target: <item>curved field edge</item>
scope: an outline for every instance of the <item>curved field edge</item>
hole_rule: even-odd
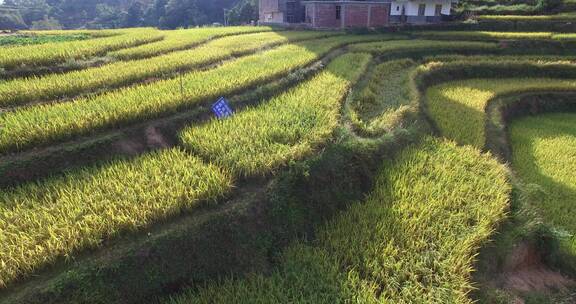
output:
[[[0,116],[0,123],[4,126],[0,131],[0,151],[21,151],[25,148],[65,140],[107,128],[120,126],[165,115],[173,114],[180,110],[197,106],[201,103],[223,96],[231,95],[284,76],[294,70],[313,63],[333,50],[348,44],[377,39],[383,36],[372,36],[333,37],[311,42],[305,42],[278,47],[271,50],[230,61],[215,69],[188,73],[177,79],[164,80],[148,85],[142,85],[91,97],[78,99],[73,102],[50,105],[42,105],[17,110]],[[36,127],[29,128],[30,124]]]
[[[260,117],[259,122],[250,124],[251,130],[244,130],[246,134],[253,134],[250,141],[238,146],[249,153],[231,163],[218,163],[222,170],[204,164],[196,158],[178,154],[178,149],[170,149],[143,156],[133,160],[122,160],[99,166],[68,173],[63,177],[25,185],[1,192],[0,230],[2,234],[2,243],[0,247],[0,263],[4,266],[0,272],[0,281],[2,285],[29,274],[62,256],[68,256],[81,249],[97,247],[100,243],[124,230],[135,230],[194,207],[197,201],[211,201],[228,192],[233,181],[227,171],[240,175],[236,168],[244,163],[258,163],[267,165],[259,167],[261,175],[289,161],[301,159],[312,152],[315,146],[327,140],[337,125],[339,104],[356,78],[361,74],[371,58],[365,54],[349,54],[336,58],[318,75],[264,105],[241,112],[225,122],[237,122],[247,119],[251,120],[253,115]],[[279,119],[292,117],[292,121],[284,120],[283,128],[270,133],[260,132],[272,127]],[[223,139],[232,143],[238,139],[237,135],[220,132]],[[210,142],[200,140],[196,147],[209,146]],[[223,124],[218,120],[207,123],[208,127]],[[323,100],[325,104],[314,104],[314,100]],[[293,137],[299,133],[313,136]],[[274,156],[273,161],[266,157],[267,153]],[[309,107],[303,107],[302,102],[308,103]],[[310,87],[319,88],[311,92]]]
[[[386,161],[378,172],[375,188],[364,202],[356,204],[317,230],[317,238],[312,244],[298,243],[291,246],[283,253],[279,268],[269,276],[255,275],[239,281],[226,281],[221,285],[216,283],[168,300],[164,303],[265,303],[280,302],[333,303],[361,301],[365,303],[396,302],[432,302],[473,303],[467,296],[472,287],[470,277],[476,251],[488,238],[505,215],[511,190],[505,168],[489,155],[483,155],[472,147],[457,147],[454,143],[428,138],[421,144],[408,148],[394,161]]]
[[[81,59],[104,54],[111,51],[132,46],[140,45],[163,39],[163,35],[159,30],[148,28],[143,28],[139,29],[134,29],[114,30],[118,34],[94,39],[64,42],[60,43],[0,48],[0,63],[4,69],[13,69],[23,65],[34,66],[43,66],[52,65],[64,62],[71,59]]]
[[[129,85],[152,78],[156,80],[173,77],[175,72],[183,73],[225,60],[255,52],[267,48],[287,43],[329,36],[332,33],[298,32],[287,32],[283,33],[269,32],[239,35],[216,39],[196,48],[172,53],[147,59],[130,61],[120,61],[96,67],[60,74],[54,74],[37,77],[27,77],[5,81],[0,84],[0,106],[8,108],[37,102],[74,97],[104,90],[109,90]]]
[[[163,40],[139,46],[119,50],[111,52],[108,55],[121,60],[130,60],[146,58],[161,55],[172,51],[176,51],[192,47],[210,40],[227,36],[248,34],[252,33],[267,32],[274,30],[273,28],[265,26],[252,27],[248,26],[231,26],[220,28],[209,28],[182,29],[163,32],[165,35]]]

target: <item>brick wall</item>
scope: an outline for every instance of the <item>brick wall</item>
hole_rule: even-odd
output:
[[[384,4],[380,5],[373,5],[371,10],[370,26],[373,27],[380,27],[388,24],[389,22],[390,8],[390,4]]]
[[[321,4],[317,3],[312,5],[316,6],[315,7],[315,26],[323,28],[337,28],[341,27],[341,20],[336,19],[336,4]]]
[[[376,27],[386,25],[389,20],[389,16],[390,4],[357,4],[311,3],[306,6],[306,22],[318,28],[332,28],[351,27]],[[336,19],[336,5],[341,6],[341,20]]]
[[[344,23],[345,27],[368,27],[369,5],[358,4],[351,4],[344,7],[343,6],[345,21]]]

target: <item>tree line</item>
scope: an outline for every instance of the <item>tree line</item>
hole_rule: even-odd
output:
[[[67,29],[88,28],[93,29],[149,26],[169,29],[199,26],[217,23],[242,24],[258,20],[258,0],[4,0],[4,4],[0,4],[0,29]]]

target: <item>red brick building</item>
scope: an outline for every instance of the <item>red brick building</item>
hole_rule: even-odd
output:
[[[304,22],[315,28],[339,28],[362,27],[379,27],[387,25],[389,21],[390,11],[391,4],[380,1],[304,1],[305,11],[305,18]]]
[[[301,0],[260,0],[260,24],[300,24],[314,28],[337,28],[370,27],[375,28],[385,26],[391,23],[428,23],[441,21],[443,16],[450,15],[452,3],[458,0]]]

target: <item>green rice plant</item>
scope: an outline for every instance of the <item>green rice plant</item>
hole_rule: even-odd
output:
[[[160,77],[165,74],[209,64],[221,60],[287,42],[319,38],[333,34],[321,32],[266,32],[239,36],[232,36],[214,40],[203,46],[190,50],[176,52],[148,59],[129,61],[121,61],[97,67],[61,74],[52,74],[40,77],[30,77],[11,80],[0,83],[0,106],[12,106],[27,103],[33,101],[41,101],[54,99],[66,96],[73,96],[99,89],[120,87],[126,85],[152,77]]]
[[[414,36],[421,38],[431,39],[470,40],[513,40],[520,39],[543,40],[547,40],[552,39],[555,33],[547,32],[501,32],[479,31],[419,31],[410,33]]]
[[[155,56],[169,52],[189,48],[214,38],[230,35],[232,35],[270,31],[273,29],[269,27],[237,26],[232,27],[211,27],[188,29],[184,29],[168,31],[164,31],[164,39],[156,42],[131,48],[127,48],[109,53],[110,56],[120,59],[125,60],[144,58]]]
[[[16,35],[0,36],[0,46],[28,45],[33,45],[49,43],[61,42],[72,41],[85,40],[91,38],[91,36],[86,34],[63,34],[61,35]]]
[[[375,67],[366,85],[358,92],[353,95],[351,110],[351,116],[352,122],[358,131],[366,135],[374,136],[390,130],[394,126],[398,126],[397,121],[408,109],[408,105],[417,100],[413,93],[414,89],[412,85],[412,73],[416,67],[416,63],[409,59],[399,59],[385,62]]]
[[[362,52],[369,52],[375,54],[397,53],[414,52],[420,52],[424,51],[429,54],[430,52],[435,50],[446,51],[463,50],[482,51],[494,50],[498,49],[498,45],[494,43],[481,42],[451,41],[418,40],[417,40],[399,40],[401,41],[385,42],[372,42],[355,44],[349,47],[351,51]]]
[[[91,133],[104,128],[116,127],[145,119],[149,119],[176,112],[222,96],[229,95],[279,77],[315,61],[333,49],[351,43],[381,39],[385,39],[390,36],[339,36],[284,46],[264,52],[227,62],[217,68],[211,70],[194,72],[183,75],[180,79],[171,79],[124,89],[92,97],[77,99],[72,102],[28,107],[0,115],[0,152],[15,151],[41,144],[45,144]]]
[[[201,127],[189,127],[181,133],[181,140],[186,148],[198,155],[232,171],[239,176],[262,175],[293,159],[298,159],[312,152],[314,148],[328,139],[338,124],[340,107],[341,102],[352,85],[365,69],[371,57],[366,54],[349,54],[338,57],[320,74],[260,106],[246,110],[226,120],[215,120]]]
[[[541,78],[505,78],[503,79],[473,79],[448,82],[428,88],[426,92],[426,103],[429,113],[442,135],[456,141],[461,144],[468,144],[483,149],[486,142],[485,133],[486,117],[485,112],[488,102],[500,95],[534,91],[576,91],[576,80]]]
[[[512,122],[509,128],[511,144],[513,153],[512,158],[512,165],[524,183],[538,186],[532,187],[539,190],[533,199],[536,206],[547,222],[552,224],[558,230],[564,232],[565,237],[561,239],[561,248],[572,256],[576,255],[576,228],[574,203],[576,199],[576,149],[576,114],[570,113],[554,113],[522,118]]]
[[[102,55],[107,52],[123,48],[144,44],[162,39],[163,35],[160,31],[154,29],[144,28],[139,29],[127,29],[119,31],[120,34],[94,39],[27,46],[17,46],[0,48],[0,66],[6,69],[13,69],[22,66],[43,66],[52,65],[75,59],[83,59],[98,55]]]
[[[557,34],[553,35],[553,39],[557,40],[566,41],[575,41],[576,39],[576,34],[574,33],[565,33],[561,34]]]
[[[242,280],[228,280],[220,284],[214,283],[169,299],[164,302],[172,304],[195,303],[474,303],[467,295],[472,290],[471,275],[475,258],[479,249],[493,233],[497,224],[504,219],[511,190],[505,168],[492,158],[471,147],[459,147],[451,142],[428,138],[422,144],[406,149],[396,161],[386,162],[380,172],[374,189],[365,202],[356,204],[318,229],[315,240],[311,244],[297,243],[289,247],[282,256],[278,268],[270,276],[252,275]]]
[[[124,231],[137,230],[156,222],[195,208],[200,202],[214,200],[227,192],[232,184],[230,176],[213,165],[208,165],[178,149],[169,149],[142,156],[132,160],[118,160],[97,166],[75,170],[67,173],[63,176],[24,185],[13,189],[0,191],[0,266],[0,288],[19,278],[27,276],[34,271],[55,261],[61,257],[68,257],[80,250],[99,246],[102,242]]]

